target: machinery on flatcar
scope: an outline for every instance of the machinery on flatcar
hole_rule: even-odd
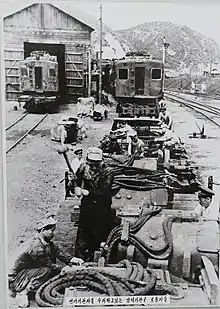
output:
[[[150,56],[143,53],[127,53],[123,59],[117,61],[115,66],[116,68],[116,76],[115,85],[116,99],[118,103],[116,112],[118,113],[119,117],[128,117],[143,116],[158,117],[159,113],[159,102],[163,97],[163,87],[164,69],[164,65],[162,61],[152,59]]]
[[[46,111],[52,108],[58,101],[58,64],[56,56],[52,56],[48,53],[44,51],[33,51],[27,58],[20,62],[19,72],[20,78],[20,85],[22,93],[18,100],[20,102],[25,102],[24,108],[29,112]]]

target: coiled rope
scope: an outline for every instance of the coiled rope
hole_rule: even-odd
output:
[[[138,249],[147,257],[160,260],[165,259],[169,257],[172,251],[173,247],[171,230],[172,228],[172,219],[170,216],[163,221],[162,225],[166,242],[161,248],[157,250],[152,248],[135,235],[142,227],[151,217],[160,213],[162,209],[161,207],[157,207],[154,209],[150,209],[136,220],[135,222],[130,224],[127,245],[132,244]],[[118,245],[121,242],[122,226],[114,228],[109,235],[105,244],[107,249],[101,253],[105,256],[106,263],[109,263],[110,258],[114,247]]]
[[[103,295],[114,296],[125,296],[146,295],[155,288],[157,278],[155,273],[149,269],[145,269],[138,263],[131,263],[127,260],[123,260],[117,264],[109,265],[109,267],[121,268],[125,268],[125,276],[120,276],[110,271],[109,271],[95,267],[88,267],[90,263],[85,263],[83,268],[73,268],[67,272],[63,272],[47,281],[40,287],[36,293],[35,300],[40,307],[47,307],[62,306],[63,302],[63,293],[61,293],[65,288],[72,287],[82,286],[86,287],[90,290],[100,293]],[[166,284],[159,288],[161,295],[169,293],[175,298],[182,298],[182,294],[174,287]]]

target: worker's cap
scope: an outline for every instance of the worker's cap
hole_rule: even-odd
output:
[[[206,187],[200,187],[200,190],[198,194],[198,197],[211,197],[215,195],[215,193],[210,189]]]
[[[83,152],[83,149],[81,147],[77,147],[77,148],[73,150],[74,154],[79,154]]]
[[[96,147],[90,147],[87,152],[87,159],[91,161],[102,161],[103,157],[103,153],[102,150]]]
[[[51,215],[51,216],[45,218],[38,222],[37,223],[37,230],[41,230],[43,228],[51,226],[55,226],[58,221],[59,220],[55,220],[54,218],[55,217]]]

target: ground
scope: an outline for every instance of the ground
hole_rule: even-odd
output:
[[[8,247],[10,255],[13,255],[12,251],[21,243],[34,234],[36,222],[42,218],[46,212],[54,212],[57,208],[64,198],[64,182],[60,183],[67,168],[63,156],[57,153],[58,143],[50,140],[50,130],[57,120],[61,118],[61,114],[76,115],[75,104],[70,104],[62,108],[59,113],[49,115],[39,126],[36,130],[32,133],[19,145],[6,156],[7,178],[8,222]],[[110,118],[105,121],[95,122],[91,119],[88,119],[90,126],[88,133],[88,138],[84,140],[81,144],[85,149],[91,146],[98,145],[104,134],[109,131],[111,123]],[[16,120],[24,112],[21,108],[17,111],[13,111],[13,104],[6,107],[6,126]],[[73,153],[69,153],[70,160],[73,158]],[[110,113],[109,117],[113,118]]]
[[[168,107],[169,114],[170,114],[174,122],[174,129],[177,135],[180,136],[182,141],[184,142],[190,158],[195,162],[198,167],[205,184],[207,185],[207,180],[208,176],[214,176],[214,181],[219,185],[214,185],[214,189],[215,195],[213,202],[219,203],[220,199],[220,193],[218,189],[220,184],[220,162],[219,158],[220,140],[220,132],[219,128],[210,122],[209,120],[205,119],[200,115],[196,113],[192,113],[192,110],[187,108],[183,107],[176,103],[171,103]],[[193,139],[189,138],[189,134],[195,132],[199,132],[197,125],[197,123],[201,129],[204,123],[205,129],[205,134],[207,135],[207,139]],[[212,104],[216,106],[220,107],[220,101],[214,100],[211,102],[204,98],[204,102],[207,101]],[[219,117],[214,120],[219,121]]]
[[[7,185],[8,203],[7,207],[8,215],[8,247],[9,257],[12,258],[16,255],[18,246],[35,233],[36,222],[42,218],[46,212],[56,212],[59,205],[64,199],[64,183],[59,183],[63,178],[66,167],[65,162],[63,157],[57,153],[58,143],[50,141],[50,130],[55,123],[60,118],[62,114],[75,115],[75,105],[70,105],[63,106],[59,113],[52,114],[47,117],[43,123],[19,145],[6,156],[7,166]],[[216,182],[220,183],[220,165],[218,151],[220,144],[220,132],[210,123],[203,119],[196,120],[194,115],[188,110],[179,106],[179,104],[170,103],[168,110],[174,122],[174,127],[175,131],[185,144],[191,159],[195,161],[199,167],[205,180],[208,175],[213,175]],[[98,146],[99,142],[102,138],[110,129],[114,115],[112,110],[107,121],[95,122],[89,118],[90,129],[88,132],[88,138],[81,143],[82,147],[86,149],[90,146]],[[20,107],[16,112],[13,108],[13,104],[6,105],[6,127],[20,116],[24,112]],[[196,121],[201,125],[205,123],[206,134],[212,138],[206,140],[194,139],[189,139],[188,134],[197,131]],[[215,186],[216,197],[216,201],[219,202],[219,194]],[[70,160],[73,154],[69,154]]]

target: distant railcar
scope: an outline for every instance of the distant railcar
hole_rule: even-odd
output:
[[[148,116],[153,116],[157,117],[159,113],[159,102],[163,97],[164,65],[162,61],[152,59],[144,53],[129,53],[122,59],[117,61],[116,64],[115,96],[118,103],[117,110],[118,115],[123,117]]]
[[[58,101],[58,93],[59,89],[58,84],[59,83],[58,76],[58,66],[57,57],[51,55],[44,51],[34,51],[26,59],[20,62],[19,70],[20,78],[20,87],[23,94],[18,98],[19,102],[25,102],[24,108],[29,112],[46,111],[54,107],[54,106]]]

